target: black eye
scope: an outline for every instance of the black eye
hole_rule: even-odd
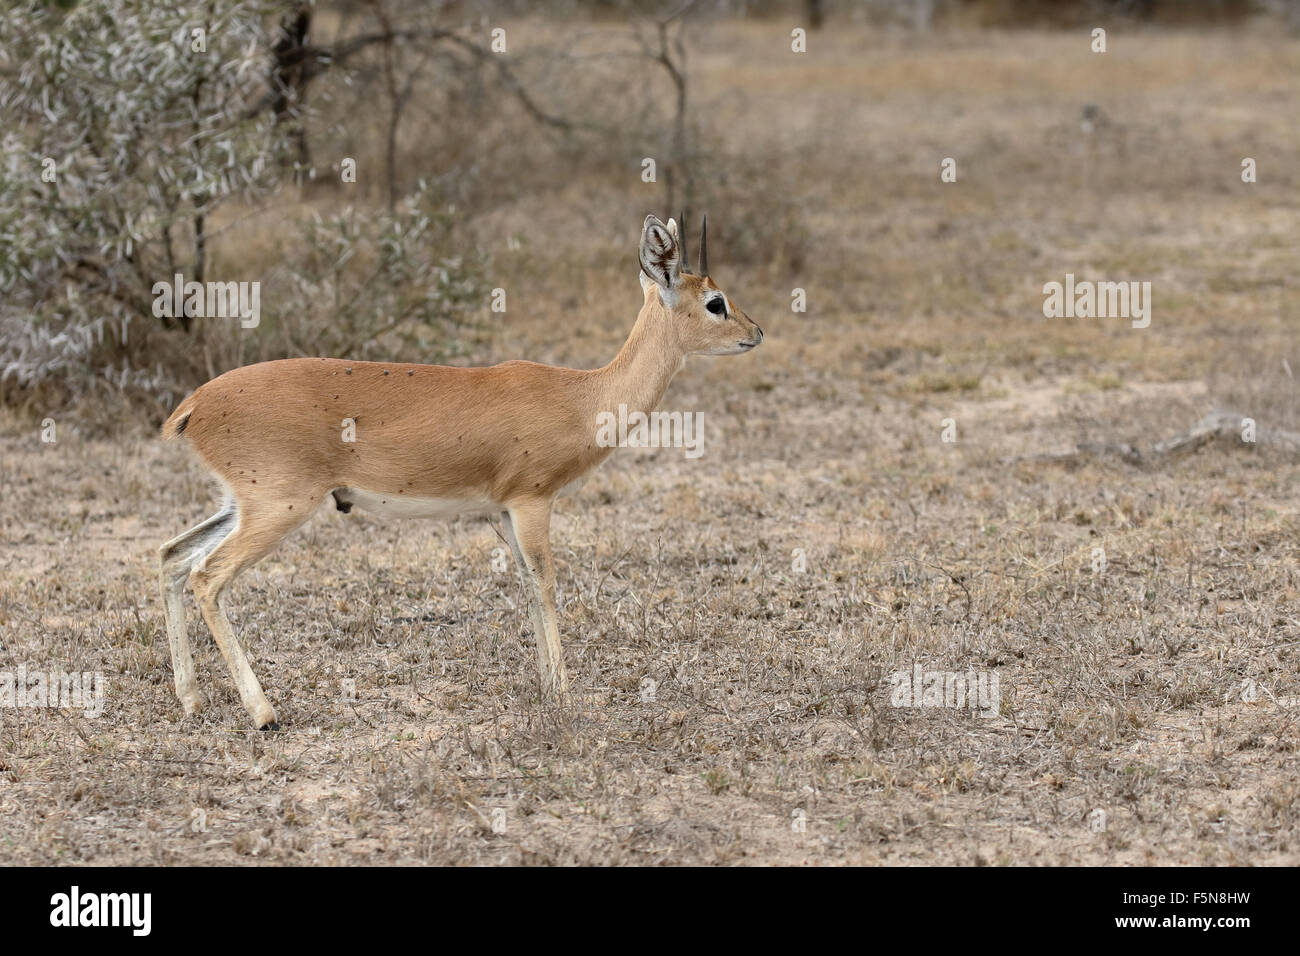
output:
[[[726,311],[726,307],[724,298],[720,296],[710,300],[706,306],[708,311],[716,315],[725,315]]]

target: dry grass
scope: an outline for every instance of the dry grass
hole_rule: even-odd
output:
[[[0,665],[104,671],[109,685],[105,715],[0,709],[0,860],[23,863],[1026,863],[1295,864],[1300,858],[1294,770],[1297,722],[1297,462],[1279,449],[1223,444],[1141,466],[1107,458],[1065,466],[1003,459],[1100,440],[1145,445],[1188,427],[1214,404],[1239,408],[1265,425],[1297,430],[1294,339],[1300,42],[1261,33],[1111,35],[1112,54],[1094,58],[1078,35],[963,33],[917,39],[845,29],[815,37],[815,56],[782,56],[782,32],[771,25],[714,24],[692,50],[700,99],[719,135],[717,161],[778,170],[751,192],[795,195],[808,241],[803,269],[727,266],[739,216],[716,208],[715,274],[769,335],[751,356],[690,362],[664,404],[705,413],[706,454],[619,452],[555,521],[567,659],[580,699],[565,713],[539,705],[530,636],[514,573],[491,568],[499,540],[488,522],[393,525],[325,510],[236,586],[228,605],[286,731],[252,733],[218,653],[190,606],[206,714],[183,721],[173,691],[155,577],[156,545],[210,512],[210,487],[181,451],[144,436],[92,442],[63,420],[57,445],[42,446],[25,422],[7,427],[0,563]],[[523,193],[479,226],[484,236],[524,235],[523,251],[499,250],[493,283],[521,292],[479,357],[598,365],[616,350],[639,302],[630,253],[649,198],[632,172]],[[1065,274],[1153,282],[1154,322],[1140,332],[1123,320],[1043,320],[1040,286]],[[912,667],[997,671],[1003,696],[998,717],[890,707],[887,676]],[[1092,143],[1074,135],[1083,103],[1097,103],[1116,125]],[[1259,160],[1260,183],[1239,183],[1241,156]],[[938,183],[941,157],[958,158],[959,183]],[[807,288],[811,311],[792,315],[789,289]],[[958,442],[939,441],[944,418],[956,420]],[[807,553],[807,573],[792,571],[794,549]]]

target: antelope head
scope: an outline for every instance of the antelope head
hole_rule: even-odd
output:
[[[684,236],[676,221],[670,219],[666,225],[652,215],[645,219],[639,250],[641,284],[649,305],[653,295],[665,312],[683,353],[718,355],[737,354],[751,350],[763,340],[763,332],[708,275],[706,217],[702,223],[698,263],[695,273],[688,271]]]

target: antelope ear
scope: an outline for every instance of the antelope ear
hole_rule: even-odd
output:
[[[645,219],[639,250],[639,258],[643,275],[658,286],[661,300],[666,305],[672,305],[675,300],[681,277],[681,260],[680,247],[672,230],[651,214]]]

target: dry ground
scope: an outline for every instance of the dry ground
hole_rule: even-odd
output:
[[[715,275],[768,333],[763,347],[745,357],[691,360],[664,405],[706,415],[705,456],[688,462],[679,450],[619,452],[556,517],[566,660],[579,697],[565,713],[539,705],[529,629],[513,569],[493,570],[498,537],[488,521],[391,525],[326,509],[236,586],[228,605],[286,730],[253,733],[219,654],[189,605],[206,713],[184,720],[174,696],[155,574],[156,545],[212,511],[211,487],[183,451],[139,431],[115,441],[86,438],[69,412],[49,446],[26,419],[6,423],[0,503],[0,666],[104,672],[109,687],[106,713],[0,710],[0,861],[22,863],[330,863],[1293,864],[1300,860],[1297,772],[1297,459],[1287,449],[1224,440],[1175,457],[1035,459],[1086,442],[1126,442],[1144,450],[1222,405],[1256,418],[1261,432],[1296,427],[1296,218],[1300,208],[1300,43],[1267,32],[1111,34],[1111,54],[1092,56],[1080,35],[961,33],[920,38],[845,28],[826,33],[805,58],[784,55],[786,26],[715,24],[693,46],[698,98],[729,143],[766,171],[751,189],[794,199],[803,234],[785,267],[729,268],[727,250],[742,229],[716,208]],[[630,326],[640,296],[629,263],[646,200],[632,171],[627,184],[567,182],[503,205],[482,233],[525,236],[522,251],[500,252],[494,283],[527,290],[475,357],[486,362],[521,356],[585,367],[607,361]],[[1153,282],[1154,321],[1042,319],[1040,286],[1065,275]],[[888,675],[912,667],[998,673],[1000,715],[890,707]],[[1077,132],[1083,105],[1098,104],[1112,124],[1089,138]],[[939,159],[958,158],[959,183],[939,184]],[[1240,183],[1241,157],[1257,158],[1260,183]],[[809,313],[790,313],[791,288],[808,289]],[[948,417],[959,440],[939,440]]]

